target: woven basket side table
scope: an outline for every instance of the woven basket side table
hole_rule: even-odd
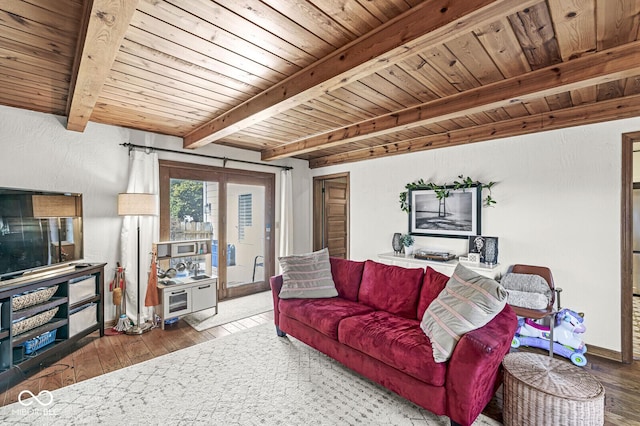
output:
[[[539,425],[604,425],[604,402],[605,390],[601,383],[586,371],[567,362],[539,354],[521,352],[508,354],[503,361],[504,371],[503,421],[506,426]]]

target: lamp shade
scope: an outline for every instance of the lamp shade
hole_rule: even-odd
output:
[[[158,200],[156,194],[144,193],[120,193],[118,196],[118,215],[123,216],[158,216]]]

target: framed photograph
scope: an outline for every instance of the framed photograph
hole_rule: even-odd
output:
[[[418,235],[455,238],[466,238],[470,236],[480,234],[481,224],[480,216],[481,208],[481,191],[476,185],[470,188],[459,189],[450,188],[448,197],[438,199],[435,191],[427,189],[417,189],[409,191],[409,230],[411,234]]]
[[[490,237],[478,235],[469,237],[469,254],[478,254],[480,263],[494,264],[498,263],[498,237]]]

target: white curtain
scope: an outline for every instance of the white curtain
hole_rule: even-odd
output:
[[[126,315],[136,323],[138,310],[136,306],[140,306],[141,322],[151,319],[153,313],[152,308],[143,307],[146,293],[148,278],[148,272],[150,268],[152,244],[159,239],[159,217],[153,216],[124,216],[121,231],[121,265],[125,268],[126,276]],[[159,166],[157,153],[148,153],[134,150],[130,152],[129,179],[126,193],[148,193],[159,194]],[[138,250],[137,243],[137,228],[139,223],[140,229],[140,300],[138,300],[137,275],[138,270],[137,257]]]
[[[291,170],[282,169],[281,174],[281,186],[280,227],[279,256],[286,256],[292,254],[293,250],[293,216],[292,183],[292,174]]]

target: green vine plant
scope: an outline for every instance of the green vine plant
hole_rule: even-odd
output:
[[[481,192],[486,189],[488,193],[483,200],[483,206],[488,207],[493,207],[497,202],[492,196],[491,190],[496,182],[483,183],[472,179],[468,176],[459,175],[457,180],[453,181],[453,185],[439,185],[432,182],[426,182],[422,178],[405,185],[406,191],[401,192],[399,195],[400,206],[402,211],[409,213],[410,209],[408,199],[408,190],[423,189],[433,190],[438,200],[443,200],[449,196],[451,190],[466,189],[474,186],[478,186]]]

